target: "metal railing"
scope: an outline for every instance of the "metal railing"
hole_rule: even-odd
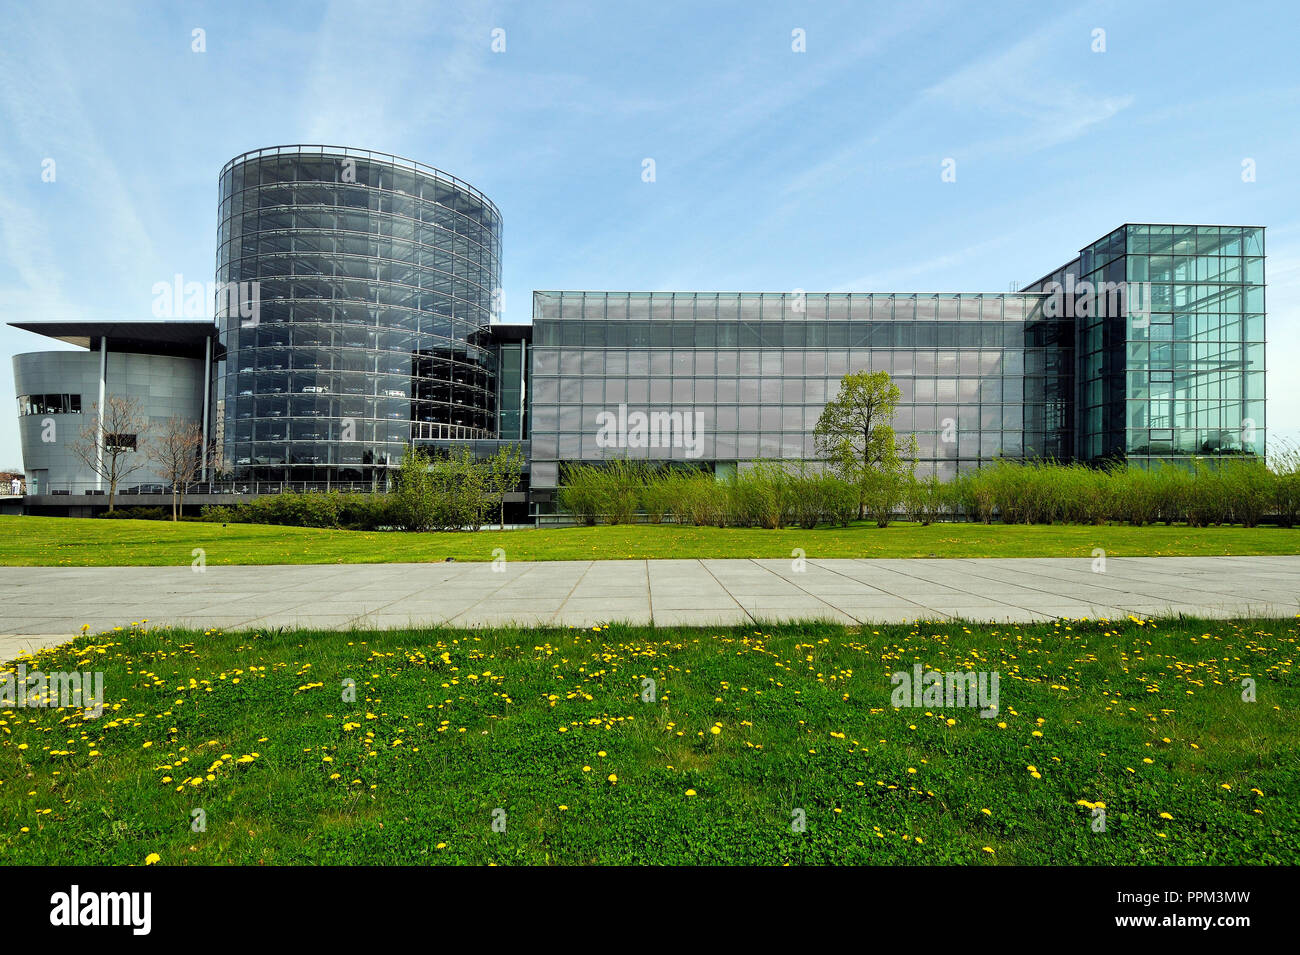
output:
[[[234,495],[252,495],[291,492],[385,493],[389,488],[382,482],[288,481],[251,480],[201,482],[187,486],[184,490],[185,496]],[[26,496],[106,497],[108,492],[94,483],[65,482],[39,487],[26,487]],[[154,495],[170,496],[173,492],[170,485],[154,483],[118,487],[116,494],[117,499]]]
[[[496,436],[491,430],[469,426],[439,423],[435,422],[411,421],[410,436],[411,440],[473,440],[490,439]]]
[[[496,214],[499,224],[501,220],[500,210],[482,191],[468,182],[446,171],[418,161],[383,152],[349,147],[324,144],[287,144],[279,146],[263,147],[245,152],[228,161],[222,168],[218,177],[218,183],[226,172],[238,165],[255,159],[303,156],[315,158],[336,157],[340,156],[361,159],[411,171],[430,178],[442,180],[475,197]]]

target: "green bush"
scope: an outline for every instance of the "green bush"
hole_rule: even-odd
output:
[[[1274,476],[1272,511],[1283,526],[1292,528],[1300,519],[1300,447],[1286,441],[1274,440],[1273,450],[1270,454],[1270,469]]]
[[[833,475],[826,475],[822,478],[827,509],[827,519],[840,526],[846,527],[857,518],[859,511],[859,501],[856,489],[846,482]]]
[[[469,447],[461,445],[433,455],[418,447],[408,447],[398,471],[396,489],[387,500],[366,510],[357,506],[350,512],[373,522],[381,520],[399,529],[411,531],[442,531],[479,530],[495,514],[500,514],[505,494],[517,485],[523,458],[514,446],[504,446],[488,459],[477,459]]]
[[[1119,464],[1104,468],[1036,462],[1018,463],[1004,460],[959,476],[940,497],[949,497],[955,509],[973,520],[989,522],[1049,524],[1055,522],[1087,525],[1119,520],[1141,525],[1158,521],[1205,526],[1232,523],[1254,526],[1277,506],[1279,477],[1258,461],[1197,462],[1190,468],[1166,462],[1148,470]],[[914,488],[905,489],[905,509],[913,520],[920,512]]]
[[[250,523],[362,530],[393,529],[413,531],[480,529],[500,506],[506,492],[517,484],[521,460],[517,450],[506,446],[491,458],[478,461],[467,447],[458,447],[445,454],[431,455],[420,448],[408,448],[397,473],[395,490],[387,493],[296,492],[290,491],[265,495],[228,505],[207,505],[200,509],[203,521],[226,523]]]
[[[244,523],[240,520],[238,507],[223,505],[205,505],[200,509],[201,519],[208,522],[227,523]]]
[[[690,480],[684,487],[689,508],[689,521],[700,526],[712,526],[723,527],[732,524],[734,508],[731,482],[719,482],[713,475],[702,475]]]
[[[827,473],[819,474],[802,473],[792,477],[789,486],[795,518],[801,527],[811,529],[823,522],[847,527],[857,516],[859,505],[858,490],[835,475]]]
[[[641,505],[649,522],[653,524],[659,524],[673,512],[674,500],[680,489],[681,479],[675,469],[667,469],[656,473],[648,479],[641,493]]]
[[[706,480],[711,484],[716,483],[712,475],[698,474],[693,476],[679,475],[674,478],[670,486],[672,493],[669,503],[669,512],[676,523],[685,525],[695,523],[696,509],[696,498],[701,492],[697,490],[697,485]]]
[[[929,525],[940,517],[944,509],[944,486],[937,477],[932,475],[923,479],[918,479],[913,475],[909,475],[902,479],[902,507],[907,520],[925,525]]]
[[[581,524],[594,525],[602,520],[612,525],[630,523],[636,518],[650,471],[644,465],[619,458],[599,465],[583,464],[569,466],[565,470],[565,479],[558,492],[557,499],[560,507]]]
[[[1262,461],[1238,460],[1220,462],[1217,474],[1221,497],[1226,505],[1223,511],[1225,522],[1229,521],[1248,527],[1255,527],[1269,511],[1275,500],[1276,475],[1268,469]]]
[[[995,481],[982,476],[983,469],[957,476],[956,482],[957,486],[955,490],[964,511],[972,520],[988,524],[992,521],[996,506],[996,494]]]
[[[811,529],[830,519],[830,506],[829,489],[823,479],[824,475],[815,475],[801,472],[791,478],[792,501],[791,508],[794,522],[806,529]]]
[[[1159,476],[1150,470],[1111,464],[1104,473],[1111,486],[1111,513],[1114,519],[1129,522],[1137,527],[1157,522],[1161,514],[1161,488]]]
[[[201,521],[224,523],[252,523],[295,526],[372,530],[392,524],[389,514],[390,496],[385,494],[346,494],[338,492],[285,492],[265,495],[228,505],[204,505],[201,509]]]
[[[1198,464],[1178,477],[1174,483],[1179,489],[1179,497],[1187,523],[1194,527],[1207,527],[1229,522],[1232,504],[1227,483],[1218,468],[1212,469]]]
[[[601,480],[598,467],[590,465],[567,466],[564,475],[564,482],[557,490],[557,502],[560,508],[571,516],[577,523],[589,526],[596,525],[601,514],[599,485]]]
[[[138,506],[140,507],[119,507],[112,511],[100,512],[97,517],[105,519],[169,520],[172,516],[170,510],[160,507]]]
[[[904,485],[905,477],[888,471],[868,472],[862,479],[862,497],[868,518],[874,520],[877,526],[882,528],[887,527],[901,507],[904,496]]]
[[[385,493],[342,494],[338,513],[338,526],[348,529],[359,530],[375,530],[392,525],[391,514],[392,495]]]
[[[723,481],[707,473],[668,468],[656,471],[623,461],[569,467],[559,497],[561,507],[580,523],[629,523],[641,513],[653,524],[671,517],[678,524],[774,528],[797,526],[813,528],[827,522],[847,525],[862,514],[883,528],[899,515],[924,525],[943,518],[1030,524],[1097,524],[1119,520],[1139,526],[1159,522],[1210,526],[1229,523],[1255,526],[1272,514],[1289,526],[1300,521],[1300,451],[1283,449],[1269,467],[1252,460],[1197,461],[1191,467],[1165,462],[1148,469],[1119,463],[1100,468],[1076,464],[1000,460],[944,483],[933,476],[919,479],[903,470],[878,469],[854,472],[852,484],[835,474],[815,472],[808,465],[777,461],[756,461]]]
[[[795,478],[782,462],[756,461],[728,482],[732,521],[743,526],[762,527],[771,529],[782,528],[793,522],[796,514],[796,501]]]
[[[645,484],[648,472],[645,466],[624,460],[614,460],[604,469],[602,486],[603,492],[602,501],[606,522],[612,525],[632,523],[638,513],[641,487]]]

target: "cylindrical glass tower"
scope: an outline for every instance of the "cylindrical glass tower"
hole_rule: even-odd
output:
[[[216,430],[223,470],[237,477],[261,480],[384,482],[410,439],[495,438],[495,371],[486,333],[500,281],[501,218],[497,207],[473,186],[437,169],[386,154],[331,146],[286,146],[256,150],[236,157],[221,170],[217,264],[218,320],[227,355],[218,381]],[[222,310],[222,289],[231,289],[232,308]]]

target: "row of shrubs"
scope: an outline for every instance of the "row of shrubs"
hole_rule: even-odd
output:
[[[363,530],[373,530],[393,525],[394,500],[385,493],[366,494],[358,493],[285,491],[281,493],[264,495],[229,505],[206,505],[201,510],[202,520],[225,523],[247,523]]]
[[[432,454],[416,447],[408,447],[399,467],[393,491],[371,493],[293,492],[265,495],[230,505],[210,505],[202,508],[202,520],[226,523],[250,523],[363,530],[392,529],[417,532],[432,531],[478,530],[494,518],[504,522],[503,502],[506,494],[518,485],[523,462],[522,452],[514,446],[504,446],[482,460],[463,446]]]
[[[580,523],[592,525],[602,522],[614,524],[630,523],[642,516],[652,524],[669,520],[680,524],[779,527],[798,522],[810,527],[828,521],[846,525],[858,515],[858,491],[829,474],[794,473],[779,463],[757,461],[745,474],[720,482],[711,473],[677,468],[657,469],[643,463],[615,460],[603,465],[579,465],[568,468],[557,498],[560,508]]]
[[[1272,470],[1259,461],[1222,461],[1212,465],[1198,462],[1189,467],[1166,463],[1147,469],[1119,465],[1101,469],[1077,465],[999,463],[958,477],[949,493],[958,512],[974,520],[988,522],[995,518],[1007,523],[1101,523],[1109,521],[1143,525],[1155,523],[1186,523],[1192,526],[1239,524],[1250,527],[1269,517],[1290,528],[1300,517],[1300,470],[1285,468]]]
[[[111,511],[100,511],[96,516],[102,519],[169,520],[173,518],[170,509],[151,506],[134,506],[130,507],[118,507]]]
[[[1021,523],[1186,523],[1195,527],[1234,523],[1252,527],[1268,517],[1290,528],[1300,519],[1300,468],[1269,469],[1261,462],[1238,461],[1188,467],[1166,464],[1148,470],[1126,466],[1095,468],[1074,464],[999,462],[948,481],[870,470],[851,480],[803,466],[763,461],[722,480],[704,471],[654,467],[620,460],[601,465],[580,465],[568,468],[557,498],[560,508],[579,524],[673,521],[680,524],[777,528],[789,526],[845,525],[864,517],[883,527],[898,518],[926,524],[939,520]]]

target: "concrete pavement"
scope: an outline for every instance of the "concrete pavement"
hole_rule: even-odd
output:
[[[147,618],[150,624],[229,629],[255,627],[382,628],[440,624],[463,627],[505,624],[584,626],[615,621],[663,626],[710,625],[819,619],[855,624],[958,618],[990,622],[1031,622],[1063,617],[1114,617],[1180,614],[1203,616],[1291,616],[1300,611],[1300,556],[1107,558],[1104,573],[1094,572],[1092,559],[844,559],[799,561],[739,559],[620,561],[469,563],[241,566],[209,566],[201,573],[188,567],[0,568],[0,659],[70,639],[87,623],[96,632]]]

